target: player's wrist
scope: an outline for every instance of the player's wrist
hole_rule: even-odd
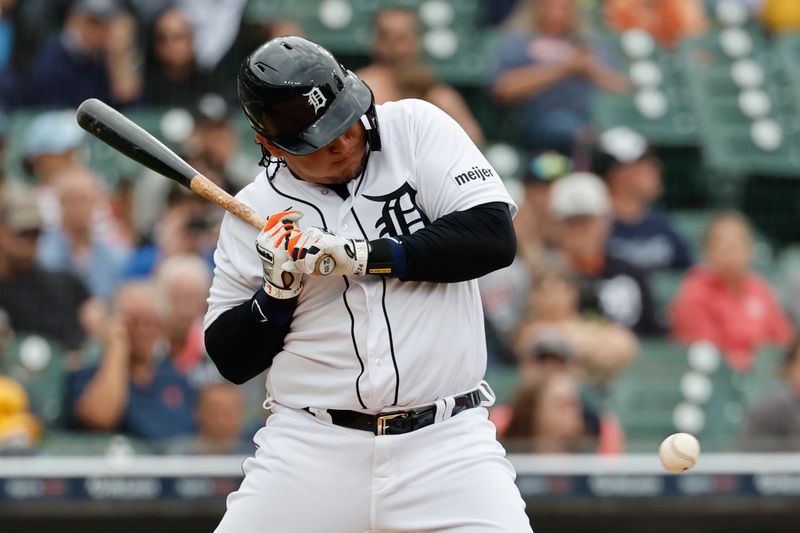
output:
[[[367,241],[360,239],[351,239],[353,255],[353,275],[367,275],[367,267],[370,250],[369,244]]]
[[[260,289],[255,294],[251,302],[251,312],[256,320],[263,323],[284,324],[291,321],[299,300],[297,297],[291,298],[279,299],[269,296],[264,289]]]
[[[285,300],[298,297],[303,288],[303,283],[302,279],[288,286],[278,286],[265,277],[263,281],[262,291],[269,297],[279,300]],[[298,274],[292,274],[294,275],[300,277]]]
[[[400,240],[393,238],[382,238],[373,240],[369,242],[369,253],[367,265],[367,274],[389,276],[401,279],[405,276],[407,268],[407,261],[405,251]]]

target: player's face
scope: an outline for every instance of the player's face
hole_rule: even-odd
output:
[[[315,184],[328,185],[344,184],[358,177],[364,167],[366,155],[366,131],[360,121],[356,121],[350,128],[325,147],[310,154],[300,156],[289,154],[258,135],[257,138],[270,152],[274,156],[284,159],[289,169],[300,178]]]

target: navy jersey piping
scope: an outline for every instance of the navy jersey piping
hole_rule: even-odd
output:
[[[394,400],[392,405],[397,405],[399,393],[399,388],[400,378],[396,358],[390,321],[388,315],[385,302],[386,288],[386,280],[384,276],[380,276],[382,283],[382,308],[389,338],[389,345],[396,379],[395,380]],[[353,207],[351,206],[351,211],[362,234],[365,240],[369,240],[357,215]]]
[[[356,393],[360,404],[362,408],[367,409],[367,407],[362,399],[360,391],[360,380],[364,373],[365,367],[362,359],[360,356],[357,345],[355,335],[355,326],[354,317],[346,298],[346,293],[350,286],[349,281],[345,275],[343,277],[346,287],[342,294],[344,304],[349,315],[351,323],[351,337],[355,353],[359,362],[361,369],[356,379]]]
[[[355,336],[355,323],[353,314],[348,304],[346,294],[349,287],[349,281],[344,277],[346,287],[342,294],[344,304],[350,318],[351,324],[351,337],[355,354],[360,364],[361,370],[356,379],[356,392],[359,402],[364,409],[368,409],[361,397],[360,388],[360,381],[365,369],[363,361],[359,353]],[[284,193],[277,189],[272,180],[267,180],[275,192],[282,196],[312,207],[319,215],[323,225],[323,229],[327,230],[327,224],[321,210],[311,203],[289,195]]]

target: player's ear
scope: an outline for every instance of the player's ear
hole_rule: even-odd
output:
[[[269,152],[270,155],[277,158],[283,158],[287,152],[286,152],[260,134],[256,133],[255,138],[256,138],[256,142]]]

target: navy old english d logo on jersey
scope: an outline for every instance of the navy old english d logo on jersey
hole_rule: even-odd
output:
[[[382,214],[375,224],[374,228],[380,228],[379,238],[411,234],[415,230],[426,226],[431,223],[428,218],[419,208],[415,200],[417,192],[406,182],[394,191],[385,195],[377,196],[362,195],[365,198],[377,202],[383,202]]]

